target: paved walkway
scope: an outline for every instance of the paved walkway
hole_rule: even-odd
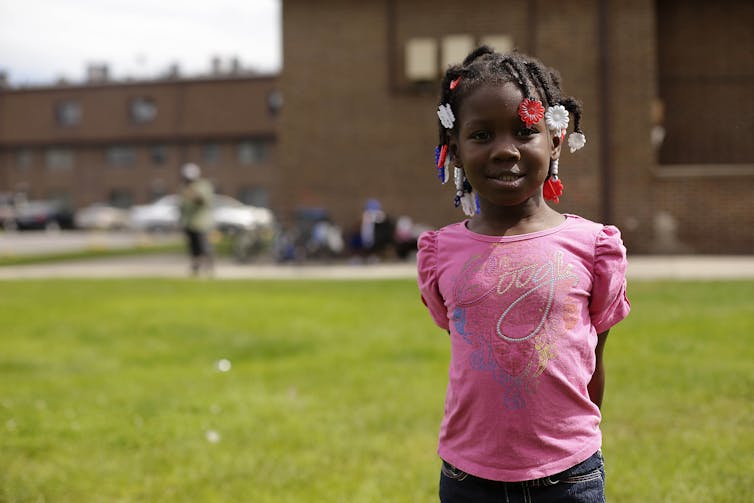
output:
[[[0,280],[44,278],[93,278],[148,277],[179,278],[188,276],[187,259],[181,255],[159,255],[153,256],[124,257],[44,264],[0,267]],[[229,260],[222,260],[217,263],[215,278],[224,280],[237,279],[383,279],[416,277],[415,264],[411,262],[404,262],[358,265],[341,263],[320,265],[238,264]],[[635,280],[660,279],[754,279],[754,255],[743,256],[637,256],[629,258],[628,278]]]

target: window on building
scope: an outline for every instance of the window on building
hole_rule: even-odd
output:
[[[45,163],[48,170],[53,171],[63,171],[72,169],[74,164],[74,155],[72,150],[63,148],[50,148],[45,153]]]
[[[751,55],[752,40],[751,20],[754,15],[754,5],[750,2],[705,2],[698,0],[665,0],[657,2],[659,95],[659,101],[652,104],[653,126],[653,143],[658,149],[659,163],[663,165],[736,164],[754,164],[754,144],[750,141],[754,134],[754,102],[751,98],[751,91],[754,87],[754,59]]]
[[[33,155],[31,149],[21,149],[16,152],[16,156],[15,164],[18,170],[24,171],[29,169],[32,165],[33,161]]]
[[[106,154],[106,158],[108,165],[119,167],[123,167],[132,166],[136,161],[136,153],[134,148],[125,146],[114,146],[107,149]]]
[[[131,120],[135,123],[142,124],[151,122],[157,117],[157,107],[155,101],[149,97],[137,97],[132,99],[131,99],[129,107]]]
[[[150,149],[150,158],[153,164],[160,165],[164,165],[167,161],[168,154],[167,151],[167,147],[163,145],[153,145]]]
[[[471,34],[450,34],[437,39],[426,37],[409,39],[405,46],[404,62],[405,66],[404,71],[405,78],[408,82],[417,84],[433,82],[440,78],[448,66],[461,63],[465,58],[477,45],[485,44],[500,52],[507,53],[513,49],[513,40],[509,35],[499,34],[491,34],[482,36],[478,38]]]
[[[205,164],[214,164],[219,162],[221,157],[221,148],[219,144],[215,143],[209,143],[202,146],[202,159]]]
[[[283,97],[282,93],[278,90],[273,90],[268,93],[267,98],[267,104],[268,110],[271,116],[276,116],[282,108],[283,104]]]
[[[238,191],[238,199],[245,204],[260,207],[268,207],[269,203],[268,192],[265,188],[259,187],[244,187]]]
[[[511,52],[514,48],[512,36],[500,34],[496,34],[494,35],[485,35],[480,38],[479,45],[488,45],[496,51],[503,54]]]
[[[441,42],[442,55],[442,70],[447,69],[448,66],[461,63],[470,51],[474,49],[474,38],[470,35],[449,35],[444,37]]]
[[[255,164],[263,162],[269,157],[269,146],[268,142],[260,140],[246,140],[238,144],[238,162],[243,165]]]
[[[405,48],[405,76],[409,81],[418,82],[435,80],[439,74],[437,55],[437,41],[432,38],[414,38],[407,41]]]
[[[81,121],[83,113],[81,105],[77,101],[71,100],[68,100],[57,103],[55,111],[55,115],[58,125],[65,127],[70,127],[78,125]]]

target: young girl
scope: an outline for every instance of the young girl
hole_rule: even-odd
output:
[[[450,333],[451,357],[444,418],[441,425],[438,452],[443,461],[439,494],[442,502],[604,502],[604,472],[601,454],[600,409],[604,386],[603,349],[609,329],[627,315],[630,307],[625,294],[626,254],[618,229],[552,210],[544,199],[558,200],[563,188],[558,176],[558,163],[571,113],[575,124],[567,143],[573,152],[586,143],[580,128],[581,107],[577,101],[562,94],[558,74],[535,59],[518,53],[501,55],[484,46],[471,53],[461,65],[449,68],[442,82],[442,95],[438,112],[441,124],[436,161],[440,178],[446,182],[451,166],[457,191],[455,201],[471,218],[422,235],[419,240],[418,271],[421,296],[435,322]]]

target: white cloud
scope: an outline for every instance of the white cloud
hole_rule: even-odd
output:
[[[153,77],[165,72],[169,65],[178,63],[184,76],[209,72],[211,58],[217,56],[227,61],[236,56],[244,68],[249,67],[264,71],[277,71],[281,63],[281,0],[63,0],[0,0],[0,71],[6,71],[11,83],[49,83],[60,77],[75,81],[82,80],[88,63],[108,63],[112,77]]]

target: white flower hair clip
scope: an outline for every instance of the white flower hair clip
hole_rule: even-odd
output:
[[[559,132],[568,128],[569,120],[569,113],[563,105],[555,105],[548,108],[545,114],[545,118],[547,126],[550,130]]]
[[[449,104],[439,105],[438,109],[437,114],[443,126],[447,129],[452,129],[454,125],[455,118],[451,108]]]
[[[568,145],[570,148],[570,152],[572,153],[584,147],[586,143],[586,139],[584,135],[580,132],[574,132],[569,135],[568,140]]]

